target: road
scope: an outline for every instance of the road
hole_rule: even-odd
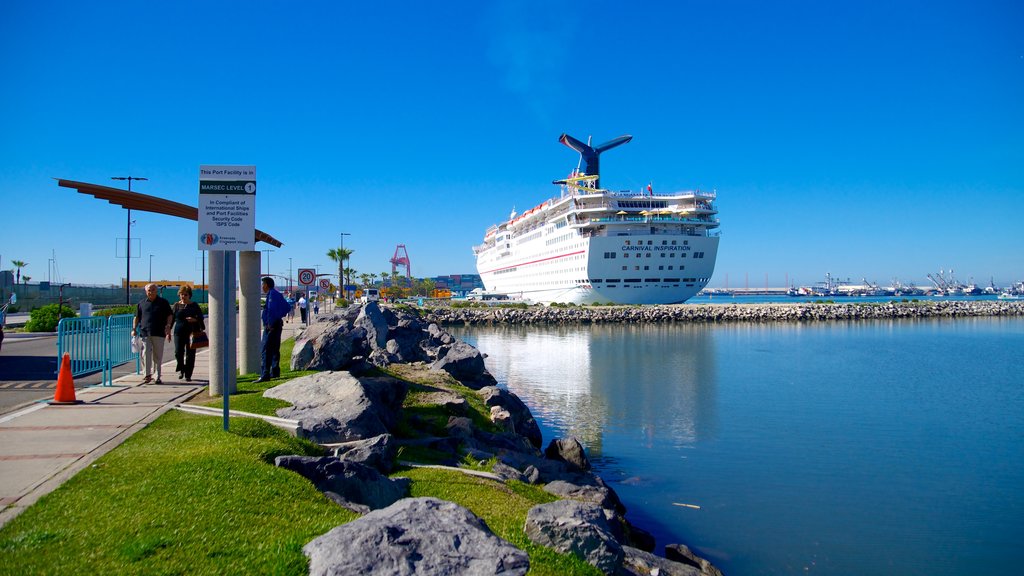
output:
[[[55,392],[58,366],[57,361],[56,335],[26,338],[15,338],[8,333],[0,351],[0,414],[8,412],[29,402],[53,398]],[[102,379],[102,372],[97,372],[92,374],[76,377],[74,383],[77,389],[99,384]],[[135,372],[135,363],[131,362],[114,369],[114,378]]]

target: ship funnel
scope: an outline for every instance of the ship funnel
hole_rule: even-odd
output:
[[[600,187],[600,182],[599,157],[602,152],[628,142],[632,139],[632,135],[624,135],[604,143],[598,146],[592,147],[564,133],[559,138],[560,142],[579,153],[586,164],[585,173],[592,176],[599,176],[595,183],[595,187]]]

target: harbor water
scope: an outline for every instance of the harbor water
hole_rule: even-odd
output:
[[[612,484],[628,508],[627,518],[656,535],[659,555],[666,543],[687,543],[730,576],[764,574],[922,575],[1019,574],[1024,554],[1024,318],[969,318],[848,322],[691,325],[684,324],[466,327],[451,330],[487,354],[487,366],[497,379],[525,401],[540,422],[546,443],[556,436],[574,435],[583,442],[598,473]]]

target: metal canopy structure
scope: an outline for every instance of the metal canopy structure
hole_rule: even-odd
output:
[[[56,179],[59,186],[75,189],[80,193],[91,195],[98,199],[106,200],[110,203],[131,210],[145,211],[198,221],[198,208],[184,204],[148,195],[100,185],[62,179]],[[262,231],[257,229],[255,233],[255,241],[267,243],[278,248],[282,247],[282,242]]]

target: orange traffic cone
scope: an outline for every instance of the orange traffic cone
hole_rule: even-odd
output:
[[[71,359],[69,353],[65,353],[62,360],[57,382],[55,397],[49,404],[75,404],[82,402],[76,399],[71,367]]]

